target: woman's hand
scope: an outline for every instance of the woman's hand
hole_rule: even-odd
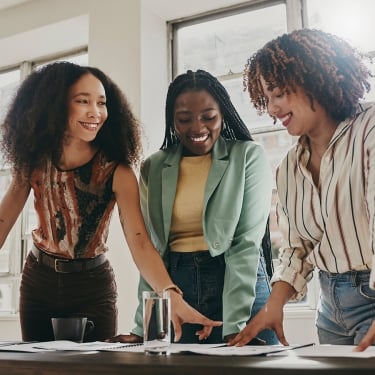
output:
[[[370,327],[367,333],[364,337],[359,343],[355,349],[355,351],[356,351],[360,352],[365,350],[366,348],[374,343],[375,343],[375,320]]]
[[[187,302],[183,300],[182,296],[176,292],[171,290],[170,294],[171,296],[171,318],[174,328],[175,342],[179,341],[181,337],[182,331],[181,325],[185,323],[201,324],[202,328],[195,333],[199,336],[199,340],[204,340],[210,335],[213,327],[222,326],[222,321],[214,321],[207,318],[192,307]],[[121,334],[106,340],[106,342],[138,343],[142,343],[144,338],[132,333],[128,334]]]
[[[257,337],[252,338],[247,344],[248,345],[265,345],[267,344],[266,341],[263,340]],[[224,339],[225,342],[228,343],[237,336],[238,333],[233,333],[235,334],[230,334],[225,336]]]
[[[266,329],[270,329],[274,330],[280,342],[284,345],[289,345],[285,337],[283,327],[283,306],[295,292],[294,288],[285,282],[279,281],[274,284],[272,290],[271,294],[268,300],[261,310],[254,316],[243,330],[227,343],[231,346],[241,346],[246,345],[249,341],[254,339],[260,332]]]
[[[143,337],[137,335],[132,333],[128,333],[130,334],[122,334],[118,335],[104,341],[108,342],[117,343],[115,342],[128,343],[142,343],[143,341]]]
[[[181,339],[182,330],[181,326],[185,323],[200,324],[203,326],[202,329],[198,330],[196,334],[200,340],[204,340],[210,335],[213,328],[223,325],[221,321],[214,321],[207,318],[192,307],[185,301],[183,299],[181,295],[174,291],[171,291],[170,295],[171,297],[171,319],[173,324],[175,337],[175,342],[177,342]]]
[[[273,329],[275,332],[280,342],[284,345],[289,345],[285,337],[282,324],[283,318],[283,309],[273,309],[271,305],[267,303],[258,313],[254,318],[252,318],[245,328],[238,334],[232,339],[228,341],[228,345],[233,346],[241,346],[245,345],[250,341],[255,339],[258,334],[265,329]]]

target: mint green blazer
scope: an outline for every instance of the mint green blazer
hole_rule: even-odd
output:
[[[243,329],[250,317],[255,294],[260,244],[264,234],[270,210],[272,187],[272,172],[263,148],[260,144],[250,141],[225,140],[220,136],[212,151],[212,162],[206,185],[203,206],[203,231],[210,253],[213,257],[224,253],[224,258],[226,264],[223,293],[223,337],[229,334],[236,333]],[[168,241],[182,149],[182,145],[176,145],[166,150],[160,150],[147,158],[141,168],[140,183],[140,192],[141,206],[146,226],[154,245],[163,258],[168,247]],[[150,290],[150,287],[141,276],[139,283],[138,292],[139,304],[135,317],[136,326],[131,332],[143,337],[142,318],[142,290]]]

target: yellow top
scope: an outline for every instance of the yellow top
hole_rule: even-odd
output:
[[[203,250],[208,250],[208,246],[205,241],[203,233],[202,220],[204,195],[206,182],[211,165],[211,154],[207,154],[202,156],[185,157],[181,159],[177,187],[172,216],[169,244],[172,251],[181,252],[187,252]]]

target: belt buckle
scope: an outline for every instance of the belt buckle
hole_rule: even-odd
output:
[[[60,261],[62,263],[68,263],[69,261],[68,259],[64,259],[58,258],[60,259],[55,259],[54,266],[54,268],[55,272],[62,273],[68,273],[70,272],[65,272],[59,269],[59,265]]]

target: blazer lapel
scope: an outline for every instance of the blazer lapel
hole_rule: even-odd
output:
[[[182,148],[179,147],[170,153],[164,162],[162,173],[162,190],[161,195],[162,203],[164,228],[164,232],[166,243],[168,242],[172,216],[172,212],[173,208],[176,191],[177,181],[178,183],[179,165],[181,156],[181,152]]]
[[[210,197],[220,182],[226,170],[229,163],[228,157],[228,153],[225,141],[222,137],[219,137],[217,141],[214,146],[212,153],[212,163],[206,185],[205,194],[204,205],[205,207]]]

